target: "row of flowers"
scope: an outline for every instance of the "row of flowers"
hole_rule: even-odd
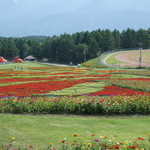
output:
[[[141,137],[139,137],[133,140],[119,141],[113,136],[108,137],[104,136],[97,137],[93,134],[91,134],[91,137],[89,141],[84,140],[76,134],[74,135],[72,140],[70,140],[66,138],[62,139],[57,145],[57,148],[53,143],[49,143],[49,144],[45,150],[111,150],[109,149],[118,150],[148,150],[150,149],[150,145],[145,143],[145,139]],[[11,137],[11,139],[9,143],[7,144],[0,145],[0,150],[40,150],[37,146],[31,145],[25,146],[21,144],[16,143],[16,139],[15,137]],[[150,137],[148,137],[148,142],[150,142]],[[150,136],[150,132],[148,135]]]
[[[65,114],[63,113],[70,114],[101,114],[99,115],[106,114],[110,115],[115,114],[149,114],[150,112],[150,95],[135,95],[133,96],[113,96],[109,97],[89,96],[61,96],[41,97],[32,97],[18,98],[14,97],[10,98],[4,98],[0,99],[0,113],[52,113],[61,114],[59,113]]]

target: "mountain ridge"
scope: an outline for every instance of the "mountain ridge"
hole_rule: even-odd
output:
[[[24,10],[25,6],[21,6],[21,1],[17,4],[13,4],[13,7],[18,9],[14,13],[8,15],[0,24],[0,36],[24,36],[39,35],[48,36],[59,35],[64,33],[68,33],[70,34],[83,31],[88,31],[100,29],[108,29],[112,30],[116,29],[121,31],[130,28],[137,30],[141,28],[147,29],[150,27],[150,23],[149,19],[150,13],[147,8],[148,6],[146,5],[144,10],[140,8],[139,4],[135,4],[135,7],[132,11],[131,9],[135,1],[135,0],[130,1],[130,3],[120,2],[117,0],[113,0],[121,4],[117,7],[114,5],[116,4],[109,0],[88,0],[87,2],[84,0],[81,5],[77,3],[71,4],[71,0],[65,0],[65,2],[69,2],[69,4],[58,0],[55,1],[53,0],[49,4],[48,0],[45,0],[46,4],[39,5],[33,8],[34,9],[29,8],[23,13],[19,14],[21,8]],[[28,3],[22,0],[23,4],[29,5]],[[5,12],[3,7],[2,13]],[[123,6],[124,4],[124,8],[118,8]],[[148,0],[147,4],[150,4]],[[2,17],[1,13],[0,17]],[[21,7],[20,10],[19,6]],[[8,4],[8,0],[7,1]]]

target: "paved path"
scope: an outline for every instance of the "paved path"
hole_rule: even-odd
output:
[[[102,63],[106,65],[106,66],[115,67],[117,67],[112,65],[111,65],[106,62],[109,57],[118,53],[121,53],[119,52],[114,52],[116,53],[111,53],[105,57],[102,61]]]
[[[62,64],[50,63],[41,63],[47,65],[60,66],[64,66],[62,67],[70,66],[68,65]]]
[[[59,66],[66,67],[71,66],[71,65],[62,64],[52,63],[42,63],[42,64],[55,66]],[[73,68],[74,67],[79,67],[76,65],[72,65]]]

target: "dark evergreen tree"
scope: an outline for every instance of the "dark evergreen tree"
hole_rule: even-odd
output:
[[[121,39],[120,32],[119,31],[115,29],[112,33],[114,40],[114,49],[120,49],[121,47]]]
[[[73,38],[75,45],[77,45],[83,42],[84,32],[79,33],[78,31],[77,33],[76,33],[72,35],[73,37]]]
[[[128,48],[126,49],[131,48],[135,48],[137,44],[136,41],[136,34],[135,30],[131,29],[128,28],[127,30],[122,32],[122,37],[121,35],[122,41],[122,48]]]
[[[27,56],[28,56],[30,48],[29,47],[29,46],[25,40],[21,39],[17,39],[15,40],[16,44],[16,45],[19,50],[19,55],[17,56],[21,56],[19,57],[23,59]]]
[[[96,30],[98,31],[94,31],[92,32],[94,39],[95,39],[97,44],[98,44],[98,49],[99,47],[98,51],[102,51],[103,39],[103,38],[101,30]]]
[[[114,39],[112,35],[112,32],[111,31],[107,29],[108,30],[102,31],[103,33],[102,32],[103,38],[102,47],[103,51],[109,51],[114,49]]]
[[[2,46],[2,56],[9,60],[13,60],[13,58],[19,54],[19,52],[18,48],[17,48],[15,43],[14,40],[15,39],[9,38],[5,38],[2,43],[3,43]]]
[[[68,34],[65,34],[60,37],[59,47],[58,52],[59,50],[59,61],[64,63],[68,63],[73,60],[72,59],[71,57],[73,53],[74,49],[75,45],[74,47],[74,42],[72,37]]]
[[[136,33],[136,44],[138,48],[140,43],[142,44],[140,45],[144,48],[149,48],[150,47],[150,43],[149,32],[145,30],[141,29],[139,29]]]
[[[28,41],[28,44],[25,44],[24,47],[26,50],[27,51],[29,52],[30,49],[30,54],[31,54],[35,57],[40,60],[41,59],[42,59],[41,53],[43,53],[41,51],[42,47],[42,43],[40,42],[32,41]]]
[[[97,57],[97,54],[100,49],[98,44],[94,38],[91,40],[91,42],[89,46],[87,55],[87,59],[91,59]]]
[[[74,52],[73,62],[76,63],[81,63],[86,61],[87,60],[88,46],[85,44],[80,44],[76,45]]]
[[[52,54],[51,50],[52,48],[51,47],[53,46],[52,39],[50,38],[48,39],[47,39],[45,43],[43,45],[42,50],[42,54],[41,54],[43,58],[47,58],[50,62],[51,61],[54,59],[55,59],[55,55],[57,54],[53,55]],[[54,40],[53,39],[53,41],[54,41]],[[52,58],[53,58],[53,59],[52,60]]]

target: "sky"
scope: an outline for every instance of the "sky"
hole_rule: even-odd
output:
[[[122,30],[129,28],[132,28],[136,30],[140,28],[146,29],[150,28],[150,23],[149,19],[150,15],[150,10],[149,8],[150,4],[150,0],[90,0],[0,0],[0,36],[17,36],[40,35],[44,35],[48,36],[57,35],[65,33],[72,33],[89,30],[89,31],[99,29],[105,29],[107,28],[111,30],[115,29]]]

